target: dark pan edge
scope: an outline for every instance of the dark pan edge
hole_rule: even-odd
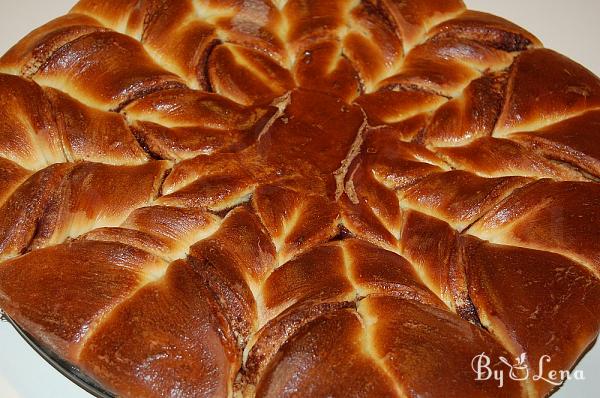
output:
[[[80,371],[77,367],[66,361],[59,358],[56,354],[40,345],[34,338],[25,331],[7,315],[0,311],[0,319],[9,323],[38,355],[39,355],[54,368],[65,377],[88,393],[98,398],[115,398],[117,396],[107,391],[92,379]]]

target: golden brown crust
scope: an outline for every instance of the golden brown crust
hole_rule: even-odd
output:
[[[318,247],[298,257],[275,270],[266,281],[262,290],[264,306],[270,316],[275,315],[295,303],[306,301],[345,301],[354,299],[355,293],[351,281],[347,279],[343,248],[336,244],[329,244]]]
[[[128,105],[124,110],[138,140],[155,156],[165,159],[182,160],[202,154],[237,151],[249,146],[256,138],[275,109],[268,107],[247,108],[216,94],[196,91],[185,88],[160,91],[146,96]]]
[[[490,210],[493,205],[501,201],[515,190],[531,182],[528,178],[517,177],[483,178],[464,171],[453,170],[445,173],[436,173],[421,180],[417,183],[404,190],[399,191],[401,205],[405,207],[417,210],[427,214],[431,214],[438,218],[446,221],[459,231],[463,230]]]
[[[274,357],[278,354],[279,350],[299,329],[325,314],[347,308],[355,307],[354,302],[312,302],[308,301],[295,304],[272,319],[262,328],[257,331],[247,346],[244,366],[241,370],[241,378],[237,380],[241,384],[239,387],[245,395],[252,395],[256,385]]]
[[[16,189],[29,177],[31,173],[17,164],[7,159],[0,158],[0,171],[2,178],[0,181],[0,204],[4,204],[5,200],[9,198]]]
[[[164,70],[151,59],[139,42],[127,36],[110,32],[95,32],[76,39],[60,47],[44,64],[32,78],[40,84],[61,90],[87,104],[105,110],[115,110],[142,96],[160,89],[180,87],[184,85],[177,76]]]
[[[253,206],[272,239],[279,258],[280,264],[300,253],[305,252],[314,245],[332,238],[338,234],[338,219],[339,211],[335,203],[319,195],[313,195],[299,192],[284,186],[268,185],[263,185],[254,192],[252,199]]]
[[[226,396],[231,389],[230,381],[239,360],[233,345],[233,339],[226,322],[197,276],[185,262],[175,262],[170,266],[162,280],[148,284],[140,289],[130,298],[111,313],[88,339],[79,359],[83,368],[90,372],[111,391],[119,391],[122,396],[128,397],[160,395],[200,397],[205,396]]]
[[[507,139],[488,137],[482,137],[465,146],[439,148],[436,152],[454,168],[464,170],[476,170],[479,175],[486,177],[525,176],[537,178],[548,178],[564,180],[584,181],[585,177],[580,171],[554,161],[531,149],[538,145],[532,140],[525,140],[521,143]]]
[[[20,185],[13,192],[4,202],[1,209],[3,216],[0,220],[0,258],[5,259],[26,252],[31,242],[35,237],[39,220],[44,216],[45,208],[52,199],[53,193],[60,185],[72,168],[70,164],[63,163],[50,166],[34,174],[28,178]]]
[[[39,70],[50,58],[53,54],[63,46],[76,39],[94,32],[107,31],[99,22],[89,17],[75,13],[66,15],[58,18],[33,31],[17,44],[10,49],[0,60],[0,68],[4,73],[21,74],[26,77],[31,77],[36,74]]]
[[[165,163],[156,161],[137,166],[113,166],[95,163],[77,163],[69,173],[55,189],[51,198],[45,207],[44,214],[38,221],[36,234],[30,245],[31,250],[61,242],[70,237],[76,237],[92,229],[107,225],[118,225],[125,220],[131,211],[149,203],[157,196],[160,182],[164,173]],[[107,185],[104,181],[111,181]]]
[[[533,132],[515,133],[514,138],[530,148],[553,160],[567,163],[585,173],[589,173],[596,178],[600,178],[600,152],[600,148],[597,144],[597,132],[600,125],[600,110],[593,110]]]
[[[83,239],[126,243],[131,246],[139,248],[170,261],[185,257],[192,244],[208,236],[218,229],[221,222],[219,218],[201,209],[191,208],[181,208],[162,206],[151,206],[137,209],[131,213],[122,225],[118,227],[107,227],[95,229],[83,236]]]
[[[549,180],[540,181],[516,192],[504,202],[498,205],[468,231],[474,235],[479,236],[495,243],[505,243],[517,246],[528,247],[560,253],[584,263],[597,274],[600,270],[600,260],[596,238],[600,232],[600,209],[598,201],[600,200],[600,185],[596,183],[570,182],[557,182]]]
[[[424,394],[435,396],[455,397],[474,396],[517,397],[522,395],[520,382],[508,380],[506,385],[500,390],[492,380],[476,382],[470,373],[471,360],[477,355],[484,352],[495,358],[508,354],[503,347],[486,332],[476,326],[461,319],[456,315],[435,307],[387,296],[371,296],[360,303],[358,311],[366,317],[371,336],[373,353],[392,376],[400,380],[406,396],[420,396]],[[497,362],[494,367],[502,366]]]
[[[297,331],[293,338],[280,348],[278,356],[272,360],[256,389],[256,397],[290,397],[307,395],[312,396],[336,396],[341,391],[353,397],[364,397],[381,396],[392,397],[399,396],[397,389],[389,380],[385,372],[379,368],[373,359],[363,351],[363,327],[360,319],[353,310],[341,310],[320,317]],[[310,352],[310,358],[305,360],[306,352]]]
[[[580,65],[551,50],[545,49],[537,49],[520,54],[511,68],[511,74],[505,107],[502,115],[498,122],[497,131],[498,135],[502,135],[531,128],[538,129],[554,122],[563,120],[600,106],[600,82],[597,77]]]
[[[94,324],[99,321],[121,301],[125,300],[141,284],[168,264],[145,252],[123,244],[87,241],[67,243],[35,251],[16,259],[5,262],[0,270],[1,289],[0,296],[2,307],[13,317],[15,321],[40,338],[42,343],[48,346],[59,355],[69,360],[78,361],[77,354],[88,333],[94,329]],[[24,283],[28,285],[29,289],[23,289]]]
[[[148,157],[135,139],[123,116],[113,113],[104,112],[87,106],[59,91],[51,88],[43,89],[29,80],[15,76],[2,74],[0,78],[0,86],[5,94],[2,98],[2,124],[0,131],[2,138],[0,153],[3,157],[14,161],[31,170],[37,170],[45,166],[56,163],[81,161],[98,162],[120,165],[142,164],[148,161]]]
[[[504,19],[466,9],[461,0],[81,0],[70,13],[35,30],[0,58],[0,308],[39,342],[119,396],[251,397],[310,396],[418,397],[541,397],[550,392],[549,383],[505,379],[501,389],[491,380],[476,380],[470,364],[474,356],[486,351],[500,371],[499,357],[511,359],[525,353],[529,365],[551,354],[551,370],[569,369],[598,335],[600,303],[600,139],[600,80],[580,65],[542,46],[532,34]]]
[[[513,352],[525,353],[530,364],[539,364],[542,356],[548,355],[552,360],[544,366],[554,370],[567,369],[573,366],[582,351],[595,339],[600,322],[599,312],[600,304],[600,283],[593,274],[576,263],[556,254],[515,247],[493,245],[479,241],[474,238],[465,238],[461,244],[460,259],[467,269],[469,284],[469,294],[477,308],[482,323],[496,335]],[[554,387],[540,379],[533,388],[541,395],[546,394]],[[574,311],[578,307],[585,311]]]

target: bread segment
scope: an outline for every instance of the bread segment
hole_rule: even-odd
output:
[[[535,369],[543,361],[546,374],[550,371],[571,368],[583,350],[595,339],[600,321],[598,310],[600,303],[600,285],[596,276],[578,264],[557,254],[515,247],[494,245],[471,238],[461,241],[460,259],[464,264],[469,282],[469,295],[476,307],[482,323],[517,357],[525,352],[528,363]],[[554,388],[543,380],[535,382],[530,380],[533,395],[543,396]],[[547,362],[543,359],[544,354],[552,359]]]
[[[97,380],[105,385],[109,391],[118,391],[124,396],[168,396],[172,395],[203,396],[228,396],[232,390],[231,381],[239,358],[233,345],[233,338],[210,293],[185,262],[176,262],[169,267],[163,279],[149,284],[138,291],[128,300],[113,311],[87,341],[79,359],[82,368],[93,374]]]
[[[294,339],[285,344],[280,350],[281,355],[274,360],[256,388],[255,397],[278,397],[287,395],[285,391],[298,390],[314,396],[334,396],[341,388],[346,393],[357,397],[380,396],[395,397],[402,396],[399,388],[389,381],[388,377],[363,350],[362,323],[356,313],[350,310],[341,310],[336,312],[322,316],[299,330]],[[305,352],[311,352],[310,358],[306,358]]]
[[[28,254],[4,263],[0,269],[0,301],[2,305],[15,321],[39,339],[40,344],[66,360],[79,363],[78,354],[89,333],[93,332],[94,328],[112,309],[131,295],[142,285],[153,278],[154,274],[161,273],[166,264],[156,257],[137,249],[118,243],[85,241],[68,243],[34,251]],[[36,293],[32,294],[27,289],[23,289],[24,282]]]
[[[360,303],[358,310],[366,319],[374,355],[379,357],[391,375],[399,381],[405,391],[405,396],[418,396],[424,393],[449,397],[478,396],[495,396],[518,397],[524,395],[522,383],[510,379],[500,390],[493,380],[475,382],[470,368],[472,359],[483,351],[494,357],[509,355],[507,351],[486,332],[446,311],[416,302],[387,296],[374,296],[366,299]],[[493,366],[497,370],[502,365],[497,362]]]
[[[597,202],[599,198],[600,186],[596,183],[568,182],[558,182],[547,180],[541,180],[535,184],[518,191],[506,201],[495,208],[470,229],[469,233],[496,243],[502,243],[560,253],[583,263],[598,276],[599,269],[599,248],[594,238],[598,235],[600,226]]]
[[[121,165],[133,165],[145,163],[150,159],[136,140],[123,116],[91,108],[62,92],[51,88],[44,88],[25,78],[10,75],[0,74],[0,90],[3,99],[2,118],[0,156],[9,159],[27,169],[34,171],[56,163],[84,161]]]
[[[139,42],[127,36],[110,31],[92,33],[76,39],[60,47],[48,60],[33,77],[37,83],[64,91],[87,105],[105,110],[117,110],[132,101],[146,94],[162,89],[183,87],[184,83],[175,75],[163,69],[152,60]]]

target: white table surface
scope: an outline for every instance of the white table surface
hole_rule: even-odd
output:
[[[490,12],[504,17],[526,28],[539,37],[545,45],[566,55],[581,63],[600,76],[600,0],[465,0],[470,8]],[[88,394],[72,383],[47,364],[27,345],[7,323],[0,323],[0,398],[90,398]],[[55,17],[64,14],[76,0],[0,0],[0,54],[5,52],[9,47],[34,28]],[[552,398],[591,398],[600,397],[600,343],[593,348],[576,367],[585,373],[586,381],[574,380],[567,382]]]

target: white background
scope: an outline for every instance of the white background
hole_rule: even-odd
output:
[[[504,17],[524,27],[540,38],[547,47],[555,49],[586,66],[596,74],[600,76],[600,0],[466,0],[467,5],[474,9],[490,12]],[[41,359],[12,329],[7,323],[1,323],[0,328],[0,398],[89,398],[89,395],[66,379]],[[76,0],[0,0],[0,54],[4,53],[9,47],[34,28],[55,17],[64,14]],[[587,355],[576,368],[584,371],[587,381],[570,381],[552,398],[591,398],[600,396],[600,342]]]

